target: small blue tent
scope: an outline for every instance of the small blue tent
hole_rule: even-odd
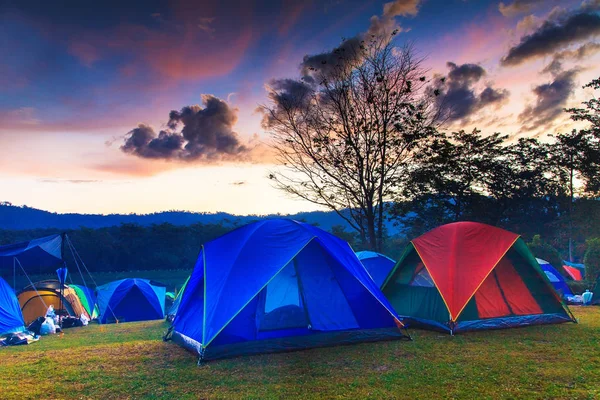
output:
[[[396,263],[394,260],[382,254],[371,251],[361,251],[356,253],[357,256],[367,270],[378,287],[381,287],[388,275],[394,267]]]
[[[123,279],[106,284],[97,288],[97,302],[100,315],[99,320],[100,323],[141,321],[159,319],[164,318],[166,286],[144,279]]]
[[[402,325],[399,317],[374,283],[348,244],[335,236],[308,224],[284,219],[275,219],[256,222],[237,229],[202,246],[197,262],[184,292],[171,331],[172,339],[187,348],[197,352],[201,360],[248,354],[281,351],[337,344],[405,337],[397,327]]]
[[[536,258],[537,261],[543,270],[555,289],[563,298],[567,296],[573,296],[573,294],[566,282],[564,278],[550,263],[542,259]]]
[[[13,289],[0,277],[0,335],[17,332],[24,330],[24,322],[18,299]]]

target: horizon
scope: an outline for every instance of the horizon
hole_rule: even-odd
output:
[[[60,7],[40,0],[24,3],[5,1],[0,6],[0,40],[9,55],[0,62],[0,145],[4,150],[0,163],[1,200],[58,213],[111,214],[145,214],[178,210],[201,213],[223,212],[240,216],[326,211],[323,207],[290,197],[272,186],[267,175],[278,168],[257,108],[269,102],[267,88],[287,78],[299,79],[308,57],[331,51],[345,38],[353,38],[380,25],[397,27],[396,46],[412,43],[432,76],[447,76],[452,83],[450,96],[456,104],[456,115],[445,127],[448,131],[479,128],[485,133],[502,132],[515,140],[524,136],[548,140],[548,135],[580,127],[562,109],[579,106],[591,91],[580,88],[598,75],[600,60],[600,3],[596,0],[451,0],[405,0],[387,1],[329,0],[325,2],[258,2],[230,8],[226,2],[150,1],[122,7],[117,1],[87,6],[68,0]],[[132,138],[159,139],[161,134],[181,141],[159,150]],[[198,146],[183,146],[183,137],[193,137]]]

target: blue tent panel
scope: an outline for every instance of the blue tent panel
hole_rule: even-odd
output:
[[[236,343],[241,355],[273,349],[305,347],[312,340],[298,338],[306,336],[319,335],[312,345],[324,344],[331,340],[343,342],[349,338],[324,333],[395,327],[395,322],[400,320],[347,243],[332,235],[310,225],[290,220],[278,219],[257,222],[235,230],[203,246],[182,298],[173,324],[177,341],[195,349],[204,359],[233,354],[226,347]],[[396,327],[392,335],[403,336]],[[363,336],[355,333],[352,340]]]
[[[369,251],[362,251],[356,253],[357,256],[367,270],[378,287],[381,287],[388,275],[394,267],[396,263],[394,260],[380,253]]]
[[[0,335],[20,331],[24,329],[24,322],[19,303],[16,295],[12,288],[0,277]]]
[[[144,279],[125,279],[112,282],[97,288],[97,302],[100,314],[99,323],[115,322],[115,320],[122,322],[142,321],[147,320],[160,319],[164,318],[164,308],[166,288]]]
[[[566,282],[563,276],[548,262],[539,258],[535,260],[537,260],[542,269],[545,273],[549,279],[555,289],[562,297],[567,296],[573,296],[573,294]]]
[[[45,269],[54,268],[63,264],[61,256],[62,240],[62,236],[59,234],[32,240],[30,241],[0,246],[0,273],[7,270],[13,272],[14,258],[16,258],[26,271],[30,268]],[[17,271],[21,268],[17,266]]]

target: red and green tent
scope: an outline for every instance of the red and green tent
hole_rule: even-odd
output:
[[[400,259],[383,284],[382,290],[399,315],[407,316],[416,324],[444,330],[451,333],[468,330],[501,328],[527,325],[575,321],[567,306],[556,293],[547,277],[519,235],[488,225],[471,222],[458,222],[441,226],[415,239],[408,245]]]

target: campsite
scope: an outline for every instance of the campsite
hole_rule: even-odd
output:
[[[555,325],[477,333],[453,337],[428,331],[413,331],[413,342],[382,342],[240,358],[217,361],[198,367],[188,351],[159,339],[167,326],[161,321],[113,325],[76,328],[61,338],[56,336],[32,345],[1,350],[0,381],[4,398],[118,398],[197,399],[360,398],[376,399],[405,397],[419,399],[474,398],[491,399],[526,398],[593,399],[599,397],[600,379],[597,372],[600,367],[597,344],[600,339],[600,309],[578,307],[573,310],[580,324]],[[39,385],[48,380],[53,382],[49,385]]]
[[[600,0],[250,0],[131,0],[127,1],[35,0],[0,0],[0,371],[0,399],[600,399]]]

